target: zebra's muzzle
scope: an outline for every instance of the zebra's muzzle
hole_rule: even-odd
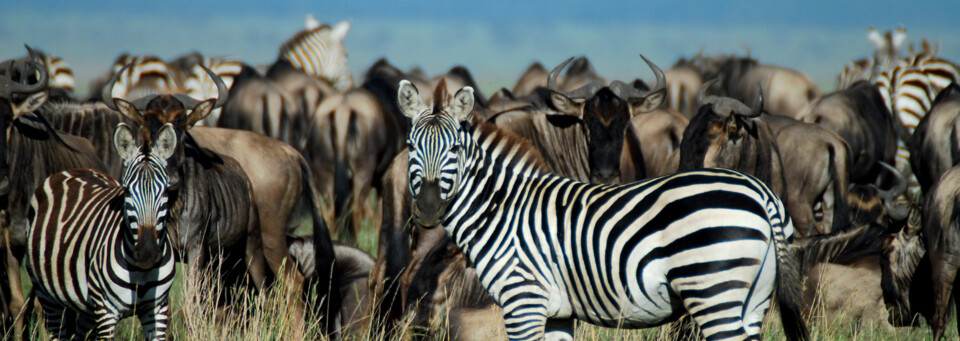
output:
[[[440,193],[441,189],[438,181],[434,180],[424,180],[419,194],[414,199],[414,212],[413,216],[417,223],[426,228],[432,228],[440,223],[446,213],[446,204],[441,198]]]
[[[155,226],[140,226],[137,232],[137,239],[134,245],[133,258],[137,267],[141,269],[148,269],[153,267],[162,259],[163,251],[159,234]]]

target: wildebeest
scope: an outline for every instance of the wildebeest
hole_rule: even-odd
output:
[[[716,82],[711,80],[703,85],[698,94],[699,109],[697,114],[692,118],[684,133],[680,148],[679,171],[703,168],[725,168],[737,170],[756,176],[767,184],[780,197],[784,197],[786,190],[780,153],[770,129],[760,116],[763,111],[763,100],[762,93],[750,107],[735,99],[727,97],[705,96],[704,92]]]
[[[755,102],[759,93],[755,89],[759,83],[764,99],[764,110],[773,115],[789,117],[793,117],[810,102],[819,97],[821,93],[818,87],[803,73],[785,67],[759,63],[755,60],[748,57],[731,57],[720,65],[718,77],[721,83],[721,95],[737,99],[747,103]]]
[[[814,101],[796,116],[796,120],[817,124],[836,133],[846,141],[851,151],[850,181],[854,183],[873,183],[881,173],[879,162],[893,163],[897,145],[897,136],[893,129],[891,116],[876,86],[866,82],[861,82],[849,88],[828,94]]]
[[[49,76],[41,61],[32,54],[26,58],[10,60],[0,63],[0,129],[3,133],[0,137],[0,197],[3,203],[0,212],[0,257],[4,258],[4,271],[0,273],[3,280],[0,286],[0,327],[5,328],[12,325],[17,337],[22,329],[22,320],[15,319],[25,302],[20,283],[20,259],[23,255],[26,239],[26,216],[29,200],[37,186],[49,175],[74,168],[106,169],[89,141],[80,137],[60,133],[52,128],[44,118],[35,114],[36,110],[45,104],[49,96],[47,91]]]
[[[665,81],[662,71],[646,58],[641,56],[657,77],[656,85],[650,91],[642,91],[620,81],[615,81],[604,87],[596,77],[571,91],[562,90],[558,85],[557,76],[573,59],[568,59],[551,71],[547,86],[549,108],[525,107],[500,113],[491,117],[489,121],[532,142],[555,173],[588,182],[618,183],[625,180],[636,180],[621,178],[621,159],[626,144],[637,143],[634,147],[639,150],[639,139],[628,139],[629,122],[632,117],[653,110],[661,104],[665,95]]]
[[[794,221],[794,225],[800,235],[824,234],[843,229],[848,223],[848,203],[846,203],[849,172],[848,168],[850,151],[848,146],[838,135],[817,125],[800,122],[780,116],[763,115],[762,118],[772,130],[777,145],[781,146],[781,154],[786,193],[783,198]],[[818,205],[823,213],[822,221],[816,221],[814,210]]]
[[[914,173],[917,177],[923,193],[927,193],[929,189],[940,176],[960,161],[960,86],[952,82],[948,87],[942,90],[937,96],[932,105],[929,113],[922,118],[914,132],[910,146],[910,162]]]

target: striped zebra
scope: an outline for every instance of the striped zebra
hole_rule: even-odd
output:
[[[472,87],[463,87],[446,106],[446,87],[438,87],[433,106],[422,104],[417,88],[404,79],[398,89],[398,102],[402,112],[413,121],[408,138],[409,157],[408,176],[414,219],[426,228],[441,225],[475,267],[482,285],[502,309],[510,340],[573,339],[574,319],[610,327],[639,328],[661,325],[689,313],[707,339],[759,339],[762,321],[772,302],[775,288],[787,336],[791,341],[808,338],[800,312],[800,277],[784,246],[795,231],[783,204],[759,179],[730,170],[702,169],[635,183],[617,185],[587,184],[544,172],[542,163],[532,162],[533,148],[515,137],[486,124],[471,125],[474,96]]]
[[[920,54],[904,59],[904,63],[878,73],[874,76],[872,83],[877,86],[889,112],[893,115],[894,129],[899,136],[896,157],[896,169],[906,175],[909,183],[907,197],[917,203],[921,197],[920,187],[909,163],[910,156],[909,147],[906,145],[920,121],[930,109],[934,99],[938,93],[952,82],[960,82],[960,67],[944,59],[926,54]]]
[[[221,79],[227,88],[231,88],[235,80],[242,72],[244,68],[244,63],[232,57],[215,57],[211,58],[203,57],[200,63],[193,65],[188,75],[184,81],[184,89],[187,95],[196,100],[201,101],[212,98],[217,98],[219,90],[215,81],[203,68],[204,65]],[[221,114],[222,108],[216,108],[198,124],[208,126],[216,126]]]
[[[47,330],[55,339],[85,338],[92,332],[99,339],[113,339],[117,322],[126,317],[137,314],[147,339],[166,340],[169,316],[168,293],[173,281],[175,257],[164,226],[167,219],[169,190],[177,182],[168,176],[168,160],[175,154],[177,137],[172,124],[166,124],[155,136],[136,134],[132,128],[121,122],[114,134],[115,146],[124,161],[122,183],[118,183],[105,173],[87,169],[75,169],[55,174],[46,179],[37,189],[31,203],[26,259],[28,272],[43,310]]]
[[[111,70],[111,75],[116,76],[119,72],[116,83],[112,89],[111,98],[119,98],[134,100],[156,94],[164,94],[183,93],[182,81],[175,70],[157,56],[149,55],[132,56],[128,54],[122,54],[114,63]]]
[[[308,15],[304,29],[281,45],[278,61],[272,68],[276,68],[285,62],[309,75],[328,81],[339,91],[344,91],[353,87],[353,78],[348,66],[346,49],[343,45],[343,41],[350,28],[350,21],[342,21],[333,26],[322,24],[311,15]],[[274,74],[273,69],[266,74]]]

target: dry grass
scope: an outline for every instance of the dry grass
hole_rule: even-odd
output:
[[[195,271],[179,264],[171,296],[173,316],[171,326],[171,340],[325,340],[315,319],[310,317],[302,332],[294,332],[291,308],[284,303],[282,282],[269,289],[257,292],[234,288],[225,288],[211,278],[209,271]],[[808,320],[812,340],[929,340],[933,335],[927,325],[917,328],[884,328],[862,321],[850,320],[841,313],[831,319],[820,313],[817,308]],[[452,337],[445,331],[446,322],[441,322],[440,327],[425,329],[411,326],[412,315],[401,321],[398,332],[389,334],[379,326],[367,325],[342,335],[344,340],[359,341],[383,341],[390,335],[419,335],[431,340],[448,340]],[[577,340],[673,340],[670,327],[651,328],[642,330],[627,330],[601,327],[580,323],[576,332]],[[362,230],[357,239],[361,249],[375,255],[377,238],[375,223],[380,221],[379,213],[375,216],[367,217],[361,222]],[[764,327],[764,340],[785,340],[778,314],[774,312],[769,314]],[[140,340],[139,324],[134,317],[120,321],[118,340]],[[45,333],[38,329],[35,321],[31,323],[31,338],[35,340],[47,340]],[[958,340],[955,321],[948,324],[947,340]],[[220,308],[215,302],[227,292],[232,298]]]

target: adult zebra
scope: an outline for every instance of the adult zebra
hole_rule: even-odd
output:
[[[175,257],[165,229],[170,191],[176,186],[176,178],[169,176],[168,162],[176,151],[177,137],[172,124],[166,124],[155,136],[138,134],[128,125],[120,123],[114,134],[115,145],[124,161],[122,183],[118,183],[106,174],[96,170],[76,169],[55,174],[46,179],[37,189],[31,202],[27,251],[27,269],[43,310],[46,330],[57,339],[83,338],[92,331],[98,339],[113,339],[117,322],[136,313],[148,339],[165,340],[169,316],[168,295],[175,273]]]
[[[409,159],[409,189],[413,199],[413,217],[426,228],[440,224],[475,266],[482,285],[503,309],[507,332],[511,340],[542,339],[573,339],[573,318],[606,326],[641,328],[663,324],[689,312],[707,339],[759,339],[762,320],[771,304],[775,287],[786,332],[791,341],[808,338],[800,312],[800,280],[796,267],[788,260],[784,245],[794,230],[782,202],[758,179],[731,170],[698,170],[636,183],[617,185],[586,184],[543,172],[543,165],[531,161],[532,149],[518,139],[485,124],[474,126],[468,121],[475,102],[472,87],[463,87],[446,106],[446,89],[439,86],[432,106],[424,105],[415,86],[405,80],[400,83],[397,99],[402,112],[413,121],[408,137]]]

